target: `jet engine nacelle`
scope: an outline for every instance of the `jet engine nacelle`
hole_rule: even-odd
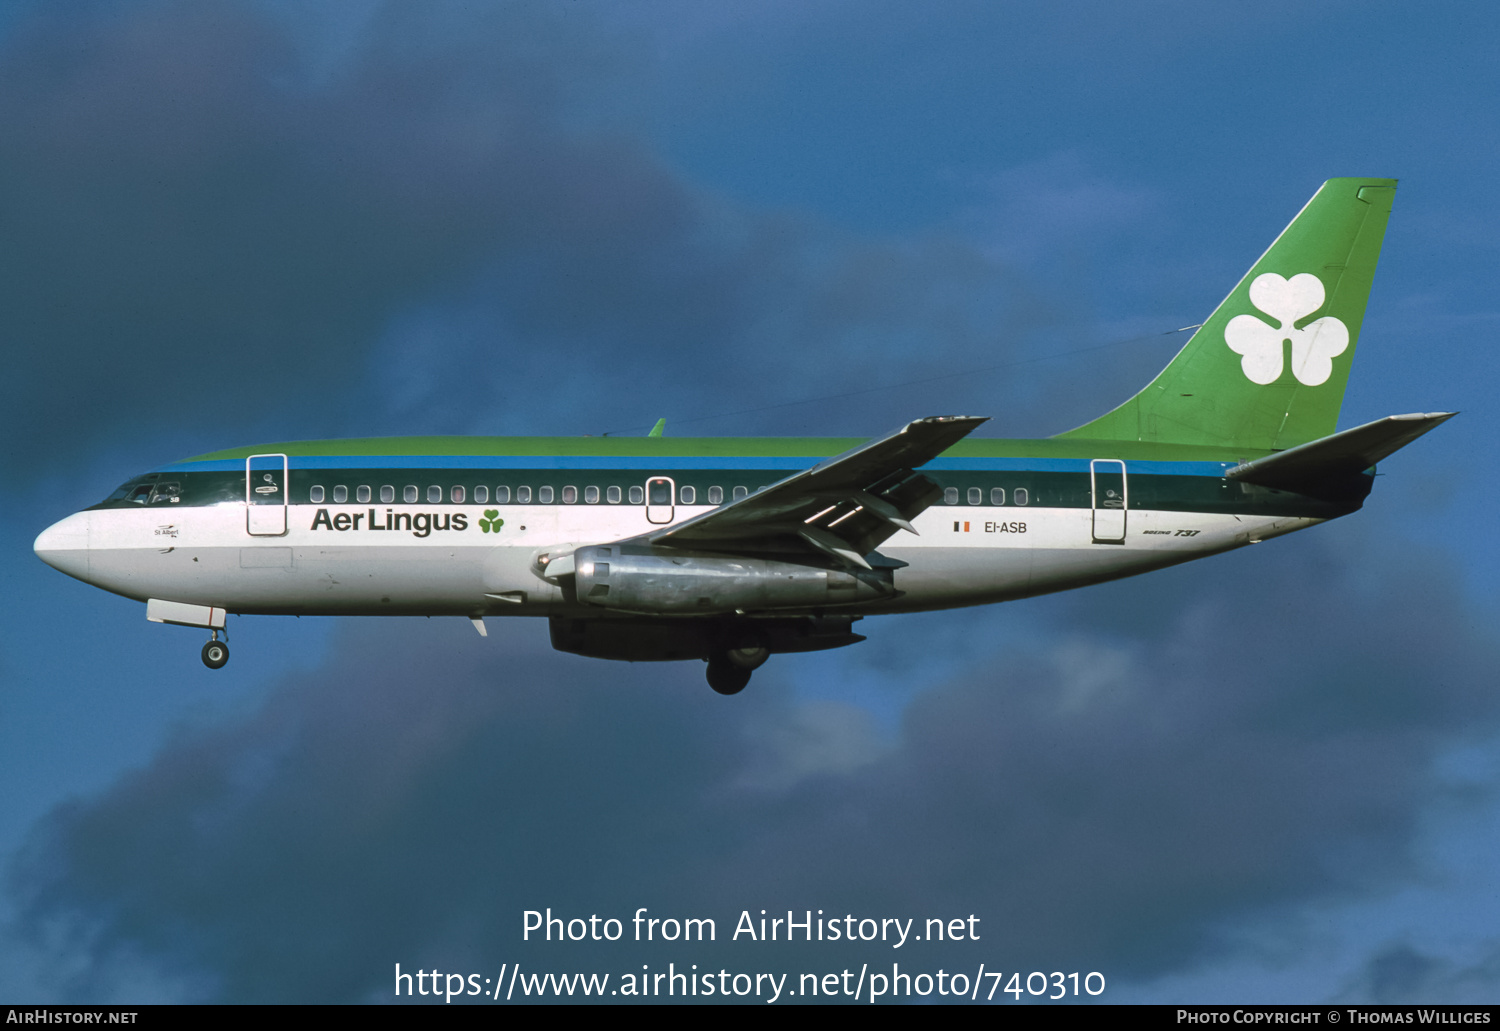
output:
[[[818,608],[889,598],[895,594],[890,569],[851,572],[762,558],[687,553],[636,546],[604,545],[580,548],[573,554],[576,596],[582,602],[614,610],[653,614],[698,615]]]

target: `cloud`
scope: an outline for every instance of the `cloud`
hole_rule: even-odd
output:
[[[86,441],[102,427],[178,425],[211,415],[221,422],[247,422],[317,399],[323,421],[359,399],[338,391],[393,313],[466,274],[518,236],[527,243],[564,216],[591,221],[604,237],[646,217],[669,184],[617,141],[569,139],[557,123],[560,85],[584,69],[524,31],[535,18],[523,7],[480,20],[467,44],[440,17],[411,17],[390,6],[365,26],[365,38],[335,74],[315,80],[287,28],[253,4],[164,2],[42,12],[14,32],[0,62],[0,126],[9,140],[0,173],[9,203],[0,277],[6,333],[16,360],[9,372],[6,405],[20,456],[44,445],[54,456]],[[44,415],[64,397],[78,417],[61,423]]]
[[[36,830],[10,882],[31,933],[92,957],[70,991],[95,996],[120,957],[146,957],[198,999],[328,1001],[386,997],[392,964],[489,970],[506,961],[629,969],[631,963],[827,964],[886,959],[868,947],[755,948],[723,941],[741,908],[919,918],[979,915],[983,946],[929,943],[892,957],[915,964],[977,959],[1002,968],[1097,969],[1121,980],[1156,978],[1226,948],[1224,922],[1370,889],[1406,875],[1417,814],[1445,790],[1431,771],[1437,752],[1496,723],[1487,678],[1497,654],[1489,632],[1461,618],[1448,572],[1384,555],[1387,571],[1374,576],[1317,541],[1271,547],[1054,601],[1052,628],[917,693],[893,739],[883,739],[856,710],[802,703],[786,689],[797,660],[777,659],[734,701],[707,692],[696,665],[617,666],[546,653],[535,627],[500,625],[486,642],[437,622],[352,627],[324,669],[288,679],[253,717],[183,734],[148,765],[98,797],[64,805]],[[520,912],[549,906],[563,914],[714,916],[722,931],[716,948],[522,944]]]
[[[1152,194],[1090,169],[1077,151],[1062,151],[1049,157],[991,174],[973,185],[983,200],[965,213],[965,220],[987,249],[1003,259],[1033,265],[1065,256],[1100,237],[1140,231],[1160,202]]]
[[[1386,1004],[1406,1002],[1441,1004],[1488,1004],[1494,997],[1496,988],[1500,983],[1500,951],[1492,943],[1486,954],[1471,962],[1430,955],[1404,941],[1392,941],[1371,955],[1345,994],[1352,1000]]]
[[[680,181],[640,138],[606,124],[611,95],[643,89],[637,60],[592,24],[542,4],[491,8],[383,5],[333,28],[247,2],[161,2],[39,11],[15,27],[0,52],[0,184],[7,197],[0,267],[0,325],[13,359],[2,389],[11,463],[23,468],[42,452],[55,464],[109,434],[151,435],[170,427],[205,449],[239,443],[229,432],[278,437],[442,431],[582,433],[652,424],[658,415],[709,416],[918,377],[938,358],[964,364],[1004,357],[1015,337],[1053,317],[979,251],[954,240],[861,240],[791,213],[746,211]],[[963,379],[879,396],[876,416],[863,396],[829,419],[827,405],[793,412],[798,428],[870,433],[969,396]],[[1005,386],[973,394],[991,407]],[[786,427],[785,411],[754,425]]]

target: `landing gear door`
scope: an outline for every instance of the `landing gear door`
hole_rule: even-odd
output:
[[[249,456],[246,465],[247,532],[254,536],[281,536],[287,534],[288,460],[285,454]]]
[[[1128,507],[1127,485],[1125,463],[1119,460],[1091,460],[1092,530],[1093,543],[1108,544],[1123,544],[1125,539]]]
[[[646,512],[648,521],[654,524],[666,524],[672,522],[674,515],[675,484],[672,479],[664,477],[653,477],[646,482]]]

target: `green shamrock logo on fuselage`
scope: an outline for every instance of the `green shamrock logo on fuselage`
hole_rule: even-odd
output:
[[[498,510],[484,510],[484,517],[478,521],[481,531],[485,533],[493,532],[499,533],[501,528],[504,524],[504,520],[499,518],[499,514]]]

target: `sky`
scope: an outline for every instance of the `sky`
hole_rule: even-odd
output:
[[[1494,1002],[1500,995],[1500,648],[1494,478],[1473,474],[1496,463],[1497,197],[1497,13],[1476,4],[977,2],[321,3],[147,1],[10,4],[0,27],[0,317],[5,475],[17,504],[0,512],[0,999],[15,1002],[391,1002],[395,968],[465,973],[679,970],[821,973],[860,969],[1101,972],[1110,1002]],[[1001,606],[864,621],[867,643],[830,653],[772,658],[741,696],[714,696],[696,663],[616,664],[552,652],[543,623],[494,619],[482,640],[463,619],[233,619],[230,665],[206,671],[195,631],[146,623],[142,606],[62,577],[31,554],[36,533],[142,470],[214,449],[287,439],[406,434],[641,434],[665,416],[668,435],[879,435],[925,414],[990,415],[980,436],[1043,437],[1088,421],[1146,384],[1327,177],[1401,179],[1340,426],[1405,412],[1463,413],[1386,462],[1364,511],[1284,539],[1132,580]],[[770,943],[729,938],[742,911],[903,920],[974,918],[975,941]],[[640,907],[661,918],[714,918],[715,943],[524,939],[525,912],[629,920]]]

